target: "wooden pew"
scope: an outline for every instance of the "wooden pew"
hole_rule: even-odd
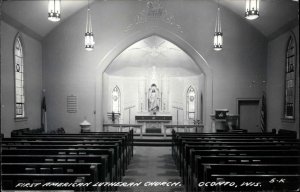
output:
[[[254,162],[258,162],[266,164],[269,162],[273,164],[285,162],[286,164],[299,163],[300,157],[300,142],[294,136],[286,135],[276,135],[272,133],[264,134],[251,133],[249,134],[234,133],[208,134],[203,134],[177,133],[173,132],[172,137],[172,155],[180,171],[180,173],[183,178],[185,185],[189,185],[193,184],[193,187],[187,187],[188,191],[197,188],[191,177],[195,178],[193,170],[197,170],[194,165],[200,166],[204,163],[209,163],[213,162],[218,163],[234,164],[240,162],[249,164]],[[278,151],[278,157],[268,151]],[[192,151],[202,151],[201,157],[197,152]],[[212,156],[212,153],[218,153],[218,155]],[[237,156],[233,156],[233,150]],[[224,156],[224,149],[226,154]],[[292,152],[286,152],[287,150]],[[269,155],[262,154],[265,153],[270,155]],[[274,156],[273,158],[269,156]],[[206,152],[206,154],[202,153]]]
[[[109,177],[102,177],[105,179],[97,179],[99,182],[100,180],[113,182],[121,180],[121,176],[125,171],[126,168],[133,153],[133,130],[128,133],[120,133],[116,134],[112,133],[98,133],[94,135],[84,134],[50,134],[45,135],[41,134],[26,134],[28,133],[21,134],[12,138],[5,138],[1,141],[4,151],[3,160],[9,162],[13,161],[18,162],[19,160],[24,163],[23,159],[33,166],[33,164],[47,164],[51,163],[56,164],[53,166],[58,166],[65,163],[77,164],[78,167],[83,163],[101,163],[103,169],[99,172]],[[18,176],[22,176],[20,172],[16,172],[14,173],[5,173],[8,174],[17,174]],[[120,177],[115,179],[115,175]],[[112,168],[117,167],[116,170]]]
[[[219,140],[215,141],[209,140],[187,139],[181,139],[181,140],[174,150],[174,154],[178,156],[178,154],[185,154],[185,147],[187,144],[192,145],[199,145],[203,146],[208,145],[215,146],[234,145],[250,145],[248,144],[255,145],[261,145],[259,144],[268,145],[274,145],[281,146],[285,145],[289,146],[293,145],[294,146],[299,146],[300,144],[300,140],[294,140],[296,139],[290,140],[285,140],[283,139],[279,140],[259,139],[252,140],[244,139],[237,139],[239,140],[232,139],[232,141],[226,140]]]
[[[192,165],[190,170],[189,168],[189,173],[187,173],[187,182],[186,182],[188,186],[193,186],[193,179],[191,178],[198,178],[199,181],[204,180],[203,176],[204,172],[204,171],[201,173],[197,172],[200,171],[200,167],[206,163],[223,164],[267,164],[265,165],[272,164],[300,164],[300,156],[247,156],[203,156],[197,155],[193,161],[195,161],[194,166],[194,168]]]
[[[103,171],[104,167],[101,163],[87,163],[89,162],[81,163],[57,163],[59,162],[51,163],[40,163],[33,162],[29,163],[2,163],[3,173],[6,174],[90,174],[90,178],[89,182],[93,183],[100,182],[113,182],[108,180],[105,177],[105,172]],[[99,188],[95,187],[92,187],[91,185],[85,188],[88,190],[96,191],[106,191],[110,190],[110,192],[112,188],[104,187],[103,186]],[[46,182],[50,182],[47,180],[43,181]],[[61,182],[63,181],[58,181]]]
[[[110,174],[111,169],[110,171],[109,165],[110,166],[106,156],[100,155],[79,155],[81,156],[73,155],[2,155],[2,160],[3,164],[8,163],[24,163],[30,165],[30,163],[36,164],[37,163],[42,163],[57,164],[57,166],[62,166],[62,168],[67,168],[67,164],[71,164],[80,166],[80,163],[88,163],[97,165],[98,163],[97,169],[94,168],[97,173],[93,178],[96,178],[100,180],[98,181],[108,181],[112,182]],[[3,172],[5,170],[4,166],[3,168]],[[60,164],[63,163],[65,164]]]
[[[238,143],[241,145],[247,145],[250,143],[254,145],[255,144],[259,144],[261,143],[273,145],[273,144],[280,145],[299,145],[300,141],[300,140],[294,139],[277,138],[269,139],[262,138],[260,139],[239,138],[239,139],[234,138],[230,139],[221,139],[215,140],[210,138],[208,139],[200,139],[196,138],[198,139],[180,139],[175,147],[175,151],[174,152],[175,154],[179,152],[180,153],[184,150],[184,146],[187,144],[215,145],[225,145],[223,144],[230,145],[235,145],[233,144]]]
[[[110,169],[112,172],[111,176],[113,181],[120,181],[122,176],[122,167],[120,167],[120,163],[117,158],[117,153],[115,153],[113,149],[70,149],[66,148],[59,149],[55,148],[55,149],[50,148],[38,149],[33,148],[27,149],[29,148],[23,148],[19,149],[13,148],[15,149],[2,149],[2,154],[5,155],[57,155],[107,155],[111,155],[111,159],[109,156],[109,163],[111,162],[112,166]],[[111,166],[110,164],[109,167]]]
[[[130,128],[128,129],[132,128],[131,132],[132,130],[132,133],[134,129],[140,129],[140,138],[142,138],[142,125],[140,124],[103,124],[103,126],[105,130],[105,132],[108,132],[109,127],[117,128],[118,130],[118,132],[116,133],[122,132],[123,128]]]
[[[279,158],[281,157],[282,159],[286,158],[290,158],[294,159],[291,161],[300,161],[300,151],[298,150],[266,150],[262,149],[250,150],[249,149],[245,150],[216,150],[212,149],[202,150],[190,149],[189,161],[187,161],[186,170],[188,175],[192,175],[194,172],[195,168],[195,164],[200,162],[197,162],[197,159],[203,157],[213,157],[215,158],[211,161],[213,162],[218,159],[221,158],[220,163],[223,159],[223,161],[234,160],[234,158],[241,159],[249,159],[249,163],[252,159],[258,158],[258,160],[265,161],[262,159],[267,159],[270,161],[274,159],[268,159],[274,156],[274,157]],[[280,161],[275,159],[274,161],[278,163],[277,161]],[[287,160],[283,163],[289,163]]]
[[[29,145],[31,149],[32,148],[62,148],[75,148],[73,147],[80,148],[107,148],[107,146],[110,148],[115,148],[118,152],[120,159],[120,163],[123,168],[124,166],[123,173],[126,168],[129,162],[125,160],[126,158],[122,145],[121,146],[121,141],[91,141],[79,141],[81,140],[73,141],[63,141],[65,140],[59,141],[43,141],[45,140],[39,141],[26,141],[16,140],[18,141],[10,140],[3,140],[2,143],[3,148],[8,148],[9,145],[11,149],[12,148],[28,148]]]
[[[188,164],[185,162],[189,162],[189,149],[194,148],[192,147],[199,149],[221,149],[225,150],[232,149],[269,149],[267,150],[274,149],[300,149],[300,143],[275,143],[277,144],[261,142],[245,143],[241,143],[237,142],[237,143],[232,142],[231,144],[221,142],[216,144],[204,143],[195,143],[189,144],[191,143],[186,143],[185,147],[181,150],[177,156],[176,162],[177,166],[180,171],[180,175],[182,175],[184,171],[185,166],[182,165]]]
[[[293,136],[288,135],[277,135],[273,133],[263,133],[265,134],[259,133],[247,133],[243,134],[237,133],[203,133],[199,134],[195,133],[194,134],[188,133],[183,134],[181,133],[176,133],[173,130],[172,135],[172,154],[175,159],[178,152],[180,153],[180,148],[182,145],[182,141],[183,139],[187,140],[188,139],[207,140],[211,141],[216,140],[224,141],[228,140],[245,139],[256,141],[257,140],[286,140],[297,139]]]
[[[190,149],[189,161],[186,162],[186,166],[184,174],[184,179],[189,180],[194,176],[195,170],[195,164],[200,162],[197,162],[197,159],[203,157],[207,157],[207,158],[211,157],[215,158],[210,162],[218,161],[220,162],[225,161],[237,159],[244,159],[244,160],[248,159],[250,164],[252,159],[258,158],[257,159],[265,162],[267,158],[271,163],[272,158],[273,156],[278,159],[278,160],[275,159],[274,163],[278,163],[278,161],[281,161],[279,159],[283,160],[285,159],[284,163],[289,163],[288,159],[292,159],[291,162],[296,163],[300,163],[300,151],[298,150],[265,150],[261,149],[253,150],[200,150]]]
[[[65,134],[63,134],[59,136],[52,135],[54,136],[48,137],[43,136],[37,137],[31,137],[33,136],[27,137],[24,136],[20,137],[8,138],[4,139],[4,144],[8,142],[9,141],[51,141],[46,143],[52,143],[56,141],[67,141],[69,142],[74,141],[83,143],[92,142],[105,142],[105,141],[109,142],[120,143],[120,146],[121,150],[124,150],[124,160],[126,160],[126,168],[129,163],[131,155],[130,147],[124,137],[115,136],[103,137],[83,137],[82,134],[80,138],[79,135],[74,137],[68,136],[69,137],[64,137]]]
[[[4,163],[3,161],[2,166],[2,173],[6,174],[7,173],[31,173],[44,174],[42,173],[49,174],[51,173],[56,174],[65,174],[72,173],[72,174],[76,173],[90,174],[91,176],[91,181],[94,182],[101,181],[105,181],[104,169],[103,164],[99,163],[87,163],[89,162],[83,163],[39,163],[33,162],[27,163],[29,162],[23,163]]]
[[[78,134],[44,134],[46,133],[40,134],[35,134],[25,133],[13,136],[14,138],[19,137],[31,137],[35,138],[42,137],[46,138],[55,137],[62,137],[66,138],[67,137],[86,138],[86,139],[93,138],[101,138],[120,137],[125,137],[125,142],[128,150],[128,154],[129,160],[133,155],[133,130],[128,131],[130,132],[89,132]]]
[[[104,142],[105,145],[97,145],[98,142],[92,141],[80,141],[78,142],[82,144],[68,145],[59,145],[66,142],[64,141],[56,141],[59,143],[53,142],[51,140],[52,145],[50,145],[44,141],[38,141],[36,142],[41,142],[44,144],[43,146],[39,145],[32,145],[33,142],[36,143],[33,141],[19,141],[19,139],[18,138],[16,142],[12,139],[9,140],[10,143],[8,144],[7,140],[3,142],[1,142],[5,144],[3,148],[6,149],[11,149],[9,150],[20,148],[24,149],[29,148],[32,150],[32,148],[47,148],[43,151],[48,151],[54,148],[58,149],[62,147],[65,148],[79,148],[84,149],[84,148],[88,150],[89,148],[94,149],[102,149],[106,148],[106,151],[109,151],[114,153],[111,154],[118,154],[117,152],[121,150],[115,147],[119,147],[118,144],[113,145],[106,145],[111,143],[109,142]],[[122,164],[121,168],[118,167],[120,167],[120,163],[118,163],[119,166],[117,166],[116,171],[112,170],[112,173],[118,172],[122,172],[122,174],[114,174],[113,176],[115,175],[120,176],[125,173],[125,168]],[[109,162],[110,164],[114,162],[113,160],[110,160],[106,162]],[[115,150],[113,149],[117,149],[117,150],[116,153],[115,153],[111,150]],[[76,139],[75,143],[78,143]],[[31,145],[28,145],[28,142],[31,144]],[[120,177],[118,177],[118,180],[120,180]],[[84,144],[84,143],[88,143],[89,144]],[[69,140],[68,143],[70,143]],[[117,170],[121,169],[120,170],[120,171]],[[111,142],[114,143],[116,142]]]
[[[81,166],[80,163],[85,162],[85,163],[89,162],[92,163],[99,162],[99,161],[108,166],[107,170],[104,165],[101,171],[98,172],[102,174],[101,175],[97,181],[114,182],[122,181],[121,180],[121,176],[119,179],[115,176],[116,174],[113,169],[109,169],[112,167],[110,167],[112,163],[106,159],[108,155],[35,155],[30,154],[30,155],[2,155],[3,161],[12,162],[40,162],[55,163],[55,164],[64,162],[69,163],[75,163],[75,161],[78,165],[76,166]]]
[[[293,156],[298,156],[300,155],[300,150],[298,149],[294,149],[286,148],[286,146],[281,147],[281,149],[276,146],[248,146],[246,149],[245,146],[240,146],[243,148],[239,148],[239,146],[232,147],[233,149],[227,147],[229,146],[218,147],[218,149],[214,149],[211,147],[207,147],[191,146],[189,158],[189,160],[184,161],[184,166],[182,166],[182,175],[184,182],[187,186],[188,187],[190,187],[191,179],[194,175],[194,171],[196,170],[196,157],[201,155],[202,156],[209,156],[207,155],[216,156],[229,156],[224,158],[226,158],[230,159],[230,157],[235,155],[235,156],[239,155],[241,159],[245,159],[249,156],[256,156],[251,159],[257,158],[258,160],[260,156],[271,156],[271,157],[276,155],[285,158],[285,156],[292,156],[291,158],[293,158]],[[267,158],[269,157],[264,157]]]
[[[175,130],[175,128],[178,132],[178,128],[183,128],[185,133],[189,132],[188,131],[190,132],[190,129],[195,129],[196,132],[200,131],[199,132],[203,130],[204,126],[205,125],[199,124],[195,124],[193,125],[165,125],[164,128],[164,137],[166,137],[166,131],[167,129],[171,129]]]
[[[264,139],[262,138],[268,139],[272,139],[276,138],[283,139],[295,139],[297,138],[292,135],[277,135],[273,133],[242,133],[244,134],[238,133],[192,133],[176,133],[174,130],[172,133],[172,138],[174,146],[175,147],[180,144],[180,140],[184,138],[186,139],[189,138],[195,138],[203,140],[224,139],[237,139],[241,138],[246,139]]]
[[[222,146],[245,146],[249,146],[249,145],[253,146],[257,146],[261,145],[266,146],[272,146],[270,147],[276,146],[280,147],[283,146],[287,146],[293,148],[300,148],[300,140],[296,140],[298,141],[290,142],[279,142],[267,141],[257,142],[259,141],[251,142],[220,142],[222,141],[214,142],[209,142],[201,141],[197,142],[193,141],[183,141],[182,144],[179,149],[178,155],[180,159],[183,159],[187,157],[189,147],[187,146],[203,146],[201,147],[209,146],[213,148],[215,147]]]

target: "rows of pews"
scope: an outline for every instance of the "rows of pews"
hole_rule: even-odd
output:
[[[194,191],[300,191],[300,140],[294,135],[285,135],[273,133],[180,133],[172,131],[172,155],[179,171],[187,192]]]
[[[15,134],[10,138],[2,138],[1,144],[2,146],[2,152],[1,156],[2,160],[1,172],[2,180],[2,191],[9,190],[65,190],[80,191],[116,191],[117,187],[109,185],[105,185],[106,182],[113,183],[120,182],[133,155],[133,130],[126,132],[93,132],[78,134],[35,134],[29,133]]]

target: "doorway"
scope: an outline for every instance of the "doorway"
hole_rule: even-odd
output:
[[[239,122],[239,126],[240,128],[248,131],[249,132],[261,132],[260,127],[260,100],[258,99],[238,99],[238,106]]]

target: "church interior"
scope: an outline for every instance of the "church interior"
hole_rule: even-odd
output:
[[[300,106],[299,25],[299,0],[46,0],[1,0],[0,20],[1,104],[1,191],[122,191],[126,192],[149,191],[169,192],[182,191],[300,191],[300,139],[299,110]]]

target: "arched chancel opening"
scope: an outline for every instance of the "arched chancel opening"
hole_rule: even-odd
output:
[[[105,108],[103,100],[104,96],[103,93],[105,92],[104,87],[105,87],[103,79],[105,72],[112,62],[125,50],[132,45],[139,41],[147,38],[152,36],[156,36],[161,38],[175,45],[179,48],[190,57],[190,58],[197,66],[202,72],[203,84],[203,99],[204,103],[203,110],[203,122],[205,126],[205,132],[211,132],[211,124],[210,115],[212,112],[213,103],[212,96],[213,98],[212,89],[213,91],[212,82],[212,72],[209,66],[203,57],[187,42],[181,38],[176,34],[159,28],[155,28],[155,30],[143,30],[139,31],[122,41],[103,58],[99,64],[97,71],[98,74],[96,84],[96,93],[95,98],[97,115],[96,116],[96,127],[100,127],[104,121],[104,116],[105,114],[103,110]],[[160,104],[163,109],[164,105]],[[126,107],[124,103],[123,109]],[[94,130],[97,131],[102,131],[100,130]]]

